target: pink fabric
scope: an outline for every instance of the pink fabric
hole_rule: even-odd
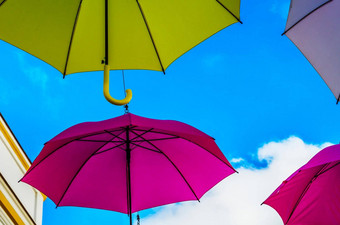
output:
[[[176,121],[148,119],[131,114],[127,114],[122,116],[104,121],[78,124],[64,131],[47,143],[22,180],[36,188],[49,197],[59,206],[77,206],[104,209],[128,213],[127,195],[126,148],[126,127],[130,127],[129,135],[131,152],[131,193],[132,199],[131,208],[133,212],[149,208],[181,201],[196,200],[224,178],[235,172],[233,168],[215,143],[214,139],[193,127]]]
[[[264,203],[274,208],[280,215],[284,223],[288,225],[340,225],[340,145],[335,145],[324,149],[312,158],[309,162],[294,173],[275,190]]]

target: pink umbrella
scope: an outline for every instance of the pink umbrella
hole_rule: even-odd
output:
[[[235,171],[216,144],[213,138],[191,126],[177,121],[148,119],[128,113],[119,117],[103,121],[82,123],[74,126],[64,131],[45,144],[41,152],[23,178],[22,181],[31,185],[46,195],[58,206],[77,206],[110,210],[128,214],[132,223],[131,214],[144,209],[177,202],[191,200],[198,200],[212,187]]]
[[[314,156],[309,162],[299,169],[283,182],[269,197],[264,203],[274,208],[279,214],[286,225],[340,225],[340,178],[340,145],[334,145],[324,149]]]

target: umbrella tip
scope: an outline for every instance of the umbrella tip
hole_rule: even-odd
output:
[[[338,96],[336,104],[338,105],[340,98],[340,93],[339,96]]]
[[[137,225],[140,225],[140,217],[138,212],[137,215]]]

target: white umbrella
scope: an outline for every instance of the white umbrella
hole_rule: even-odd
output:
[[[291,0],[290,8],[286,27],[284,33],[300,50],[320,75],[331,90],[339,103],[340,97],[340,0]]]

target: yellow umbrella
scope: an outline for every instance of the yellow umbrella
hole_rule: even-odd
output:
[[[54,67],[64,75],[81,72],[104,70],[104,94],[107,100],[114,104],[121,105],[127,104],[131,100],[132,92],[128,89],[125,99],[117,100],[111,97],[109,93],[109,70],[140,69],[163,71],[178,57],[215,33],[232,24],[240,21],[239,16],[240,0],[52,0],[0,0],[0,39],[13,45],[39,58]]]

